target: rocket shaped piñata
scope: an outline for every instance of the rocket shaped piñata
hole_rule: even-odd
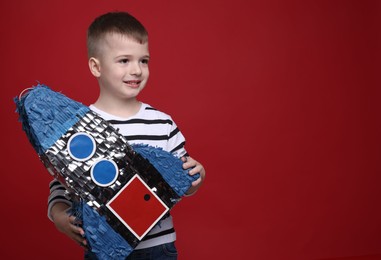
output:
[[[190,176],[187,171],[182,169],[182,161],[171,154],[161,149],[143,145],[129,145],[127,141],[115,128],[86,106],[50,89],[46,86],[40,84],[14,99],[23,129],[42,162],[53,177],[57,179],[67,188],[74,203],[73,213],[81,220],[90,249],[100,259],[125,259],[146,235],[169,211],[182,197],[199,175]]]

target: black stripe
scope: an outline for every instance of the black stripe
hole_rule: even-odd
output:
[[[170,228],[172,229],[165,230],[155,234],[145,236],[142,240],[143,241],[144,241],[158,237],[173,233],[175,232],[175,229],[174,228]]]
[[[153,110],[157,111],[158,110],[152,107],[146,107],[145,110]]]
[[[59,185],[63,185],[57,180],[53,181],[51,184],[50,182],[49,189],[50,189],[55,186]]]
[[[185,141],[181,143],[170,151],[170,153],[173,153],[178,150],[183,148],[185,145]]]
[[[169,139],[176,135],[178,132],[179,134],[179,128],[174,129],[171,133],[170,132]]]
[[[152,120],[144,119],[132,119],[128,120],[123,120],[125,121],[119,120],[108,120],[108,122],[115,125],[122,124],[160,124],[168,124],[173,125],[173,121],[169,119],[156,119]]]
[[[67,189],[63,186],[59,187],[55,189],[54,190],[54,191],[59,190],[67,191],[65,190]],[[52,190],[52,189],[51,188],[51,190]]]
[[[164,140],[168,140],[168,136],[166,135],[135,135],[131,135],[129,136],[124,136],[128,141],[135,140],[148,140],[155,141]]]
[[[48,201],[48,205],[49,204],[55,200],[60,199],[61,199],[65,200],[69,202],[69,200],[64,196],[59,195],[57,196],[56,196],[52,198]]]

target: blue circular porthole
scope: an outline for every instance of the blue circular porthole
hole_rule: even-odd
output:
[[[85,161],[91,158],[94,154],[96,150],[96,144],[94,138],[90,135],[86,133],[77,133],[70,137],[70,138],[67,145],[69,154],[72,158],[78,161]]]
[[[92,180],[99,186],[104,187],[108,186],[115,182],[118,176],[118,168],[115,162],[111,160],[103,159],[98,161],[92,166],[91,171],[92,172],[90,172]]]

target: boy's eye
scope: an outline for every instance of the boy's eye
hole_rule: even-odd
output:
[[[148,59],[145,59],[141,60],[141,63],[146,64],[150,63],[149,62],[149,60]]]
[[[128,59],[121,59],[119,62],[124,64],[127,63],[128,63]]]

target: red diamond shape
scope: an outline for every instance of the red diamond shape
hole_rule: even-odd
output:
[[[155,193],[151,191],[147,184],[136,174],[106,205],[125,226],[140,240],[145,236],[164,215],[169,209],[160,199]]]

